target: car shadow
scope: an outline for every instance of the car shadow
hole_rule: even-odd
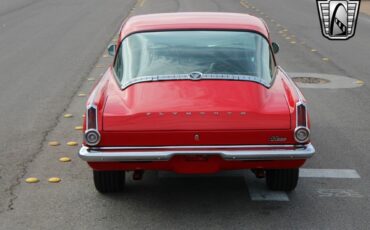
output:
[[[111,205],[104,205],[105,211],[108,215],[116,216],[120,214],[125,215],[136,216],[133,218],[148,217],[163,220],[169,218],[178,221],[187,221],[204,222],[208,218],[216,218],[225,217],[225,220],[217,220],[218,226],[225,226],[232,221],[241,221],[245,222],[244,218],[248,217],[259,218],[273,214],[278,214],[280,211],[289,206],[289,202],[264,201],[255,202],[251,200],[248,191],[246,180],[255,180],[251,174],[245,176],[245,172],[237,171],[210,175],[180,175],[172,173],[162,172],[146,172],[142,181],[133,181],[128,174],[126,184],[126,192],[99,196]]]

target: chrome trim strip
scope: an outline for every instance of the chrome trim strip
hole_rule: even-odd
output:
[[[172,75],[163,75],[143,76],[134,78],[127,82],[123,84],[121,84],[121,89],[125,89],[131,85],[142,82],[162,81],[175,80],[194,80],[190,75],[191,74],[176,74]],[[271,87],[270,83],[269,83],[262,79],[256,76],[246,75],[241,75],[221,74],[203,74],[198,78],[196,80],[203,80],[207,79],[212,80],[231,80],[250,81],[258,83],[263,85],[266,87]]]
[[[111,67],[110,65],[111,71],[113,74],[115,79],[118,86],[118,87],[122,88],[121,85],[121,81],[118,77],[115,69],[113,65]]]
[[[293,86],[299,99],[299,103],[300,102],[304,103],[303,96],[295,82],[291,79],[287,73],[283,70],[281,66],[278,66],[279,70],[285,75],[288,80]],[[307,105],[306,108],[307,110]]]
[[[91,94],[90,98],[89,99],[87,108],[92,107],[90,106],[94,106],[94,102],[96,97],[97,91],[98,93],[98,87],[100,90],[100,83],[101,85],[100,81],[97,86],[96,86]]]
[[[104,77],[107,71],[103,73],[101,78],[100,78],[98,83],[97,84],[94,88],[90,95],[90,97],[88,99],[87,108],[88,108],[95,105],[94,103],[97,93],[100,89],[103,81],[102,80]]]
[[[311,136],[310,131],[310,130],[308,127],[308,110],[309,110],[307,105],[303,99],[303,96],[297,85],[295,83],[288,75],[279,65],[278,67],[286,77],[293,86],[299,98],[298,102],[296,104],[296,109],[295,107],[296,113],[296,127],[294,133],[294,137],[296,141],[300,143],[301,142],[297,141],[295,134],[298,129],[301,128],[298,124],[298,106],[300,105],[304,105],[305,107],[306,117],[305,115],[306,122],[306,126],[304,127],[303,128],[306,128]],[[310,135],[309,137],[310,139]]]
[[[90,108],[94,108],[95,110],[95,129],[98,130],[98,117],[97,106],[92,104],[88,106],[86,112],[86,127],[89,131],[90,130],[89,121],[89,110]]]
[[[144,161],[167,161],[176,155],[218,155],[227,160],[285,160],[306,159],[312,157],[315,152],[315,150],[312,144],[308,144],[306,145],[301,145],[297,146],[291,145],[283,145],[283,147],[271,145],[267,146],[185,146],[174,146],[152,147],[109,147],[111,151],[106,151],[102,148],[90,148],[83,146],[80,150],[78,155],[83,160],[90,162],[121,162]],[[296,147],[293,149],[285,149],[288,147]]]
[[[162,149],[176,149],[228,149],[259,149],[272,148],[276,149],[289,148],[302,147],[304,146],[288,145],[217,145],[209,146],[201,145],[199,146],[131,146],[103,147],[92,147],[89,149],[94,150],[103,150],[101,151],[108,150],[146,150],[146,151]]]
[[[296,127],[298,127],[299,126],[298,121],[298,108],[301,104],[302,105],[305,107],[305,120],[306,126],[303,127],[308,127],[308,111],[307,104],[305,102],[301,101],[300,101],[296,103]]]

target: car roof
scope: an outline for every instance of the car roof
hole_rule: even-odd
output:
[[[124,22],[121,29],[120,40],[122,40],[128,35],[139,32],[151,31],[172,30],[245,30],[258,32],[269,39],[269,32],[263,20],[257,17],[248,14],[232,13],[208,12],[188,12],[184,13],[171,13],[151,14],[135,16],[131,17]]]

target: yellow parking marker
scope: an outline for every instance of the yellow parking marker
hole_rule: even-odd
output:
[[[103,58],[107,58],[111,56],[106,54],[105,54],[104,53]]]
[[[60,178],[56,177],[52,177],[47,180],[51,183],[58,183],[62,180]]]
[[[91,81],[95,81],[95,78],[89,78],[86,80]]]
[[[57,141],[51,141],[47,144],[49,144],[49,146],[58,146],[61,144]]]
[[[140,0],[140,7],[143,7],[145,3],[145,0]]]
[[[66,143],[68,144],[66,145],[71,146],[76,146],[79,144],[77,142],[71,141]]]
[[[240,0],[240,5],[241,5],[246,8],[249,9],[249,7],[245,2],[241,1]]]
[[[296,41],[292,41],[289,43],[293,44],[296,44]]]
[[[81,126],[75,126],[75,128],[73,129],[78,130],[82,130],[84,128]]]
[[[60,160],[58,161],[63,162],[69,162],[72,160],[68,157],[62,157],[58,159]]]
[[[359,85],[363,85],[364,83],[365,82],[361,80],[358,80],[354,82]]]
[[[323,61],[329,61],[329,58],[323,57],[325,58],[322,58]]]
[[[311,52],[316,52],[318,50],[314,49],[311,49]]]
[[[282,31],[277,32],[280,34],[283,34],[285,32],[281,30]]]
[[[287,40],[290,40],[292,38],[288,36],[284,38]]]
[[[281,27],[282,25],[278,23],[276,25],[277,27]]]
[[[282,30],[286,32],[289,30],[285,28],[285,29]]]
[[[70,118],[74,116],[71,114],[64,114],[64,118]]]
[[[26,181],[24,182],[29,183],[35,183],[39,182],[39,179],[35,177],[30,177],[24,180]]]
[[[87,95],[84,93],[79,93],[78,96],[81,97],[85,97]]]

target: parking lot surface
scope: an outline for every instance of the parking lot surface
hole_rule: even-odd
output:
[[[356,35],[348,41],[330,41],[322,36],[315,1],[273,0],[148,0],[128,1],[66,0],[44,1],[7,0],[0,3],[0,136],[0,229],[273,229],[368,229],[370,222],[370,151],[370,95],[369,91],[370,75],[370,16],[360,13]],[[248,171],[223,172],[215,175],[181,175],[165,172],[146,172],[142,181],[134,181],[131,174],[127,174],[127,189],[123,194],[103,195],[96,192],[93,185],[91,169],[76,156],[82,140],[81,127],[86,96],[112,61],[105,51],[109,43],[114,42],[122,20],[131,15],[179,11],[212,11],[249,13],[263,18],[270,28],[273,40],[280,44],[278,63],[294,77],[301,78],[310,77],[324,80],[312,83],[298,82],[309,103],[312,123],[312,141],[317,151],[316,155],[306,163],[300,172],[300,180],[297,189],[291,193],[267,191],[263,180],[257,179]],[[39,178],[39,183],[25,183],[28,177]],[[47,181],[53,177],[60,178],[54,184]]]

